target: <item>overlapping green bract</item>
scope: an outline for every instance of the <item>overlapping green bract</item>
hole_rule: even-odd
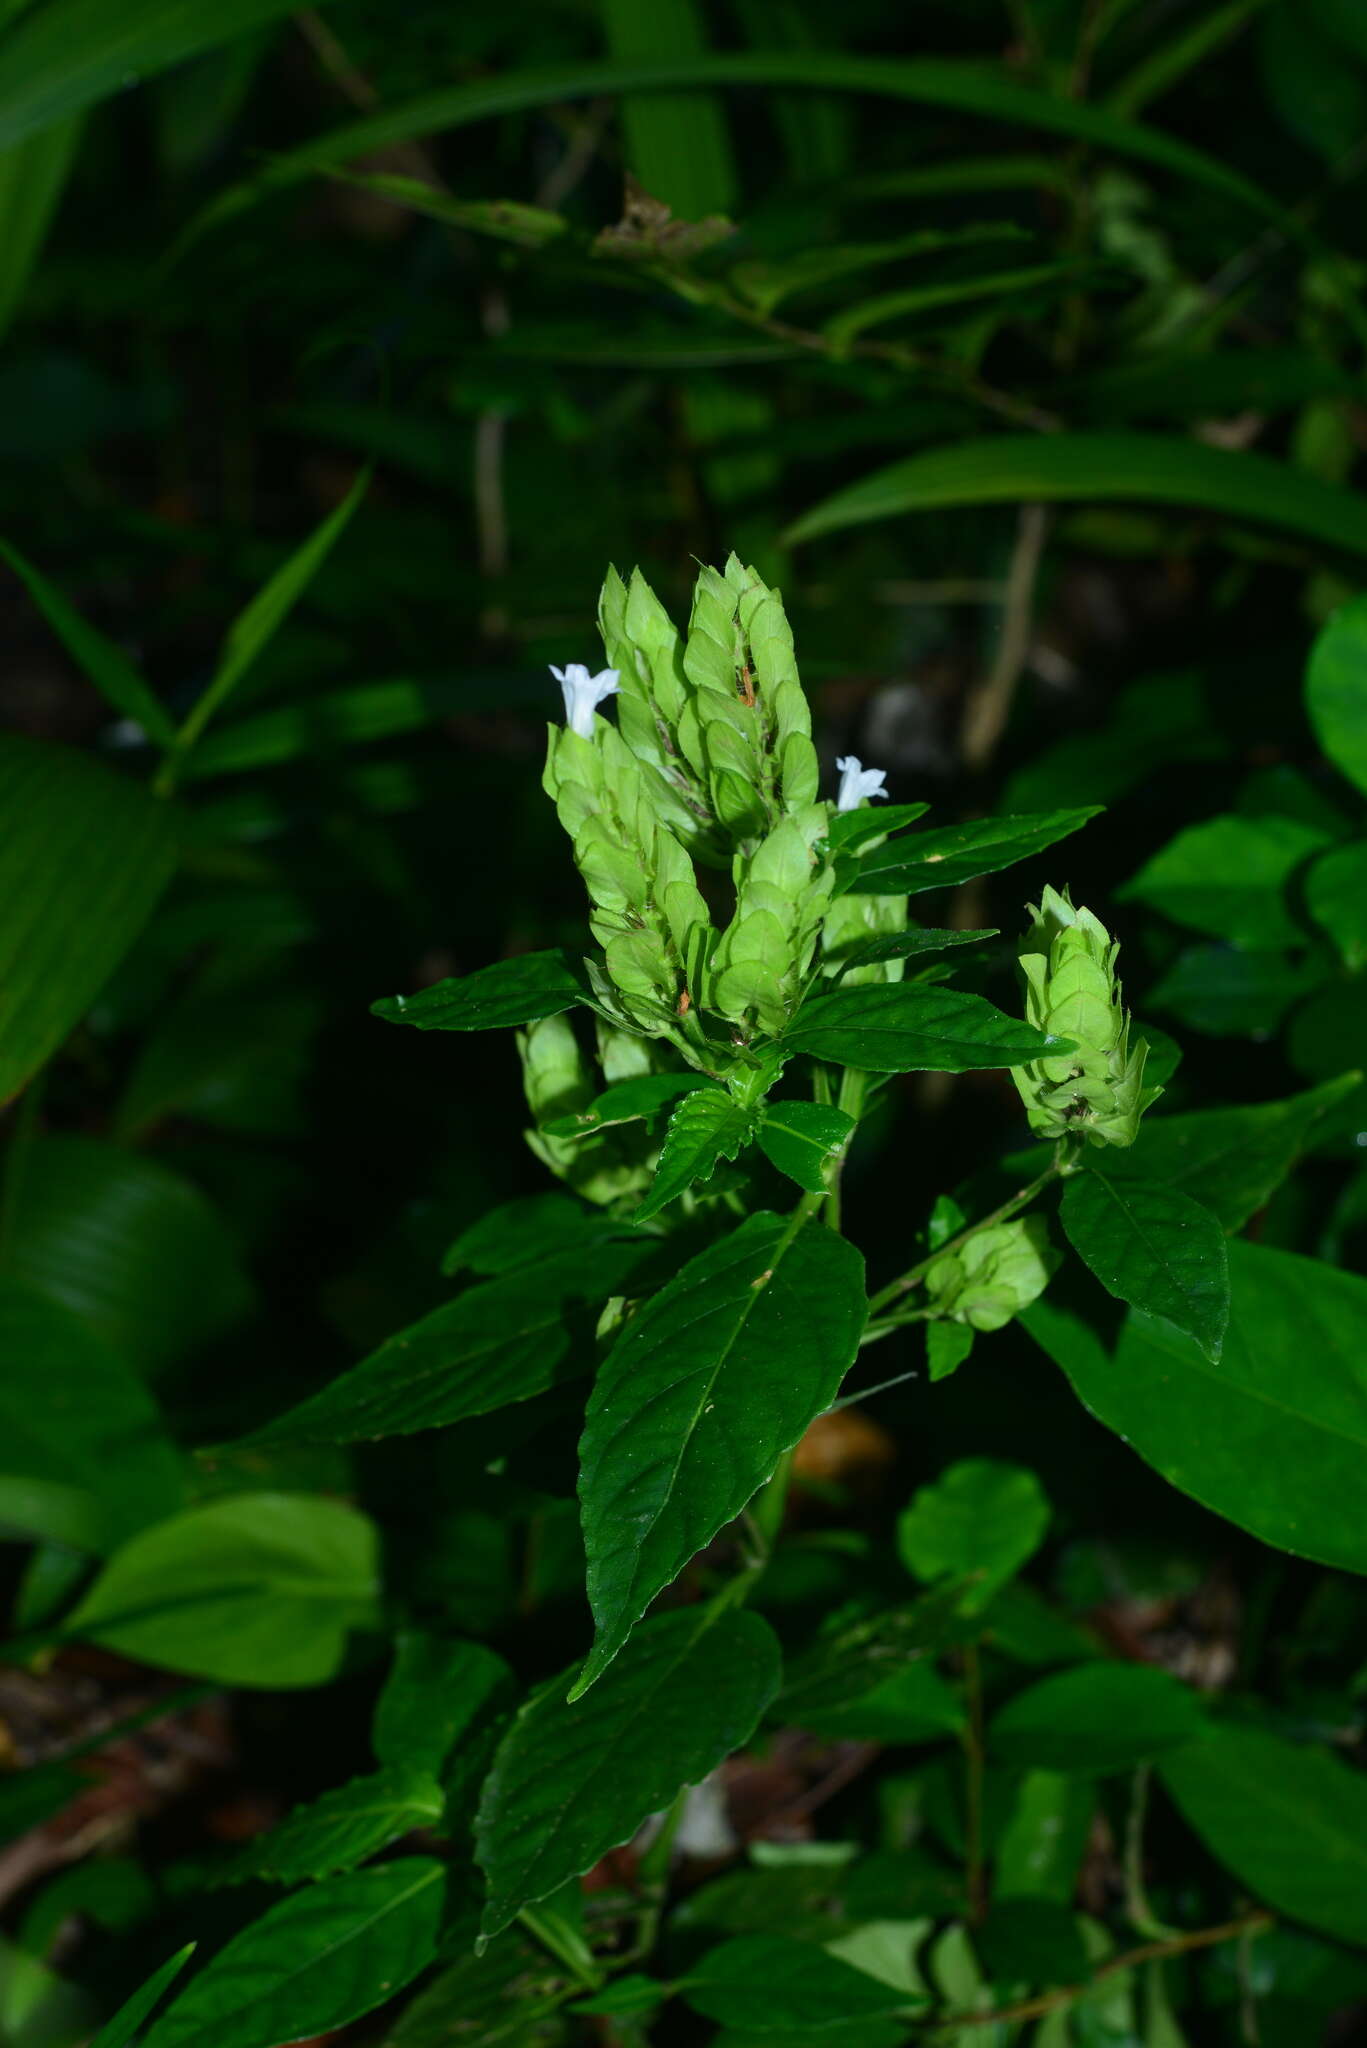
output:
[[[1162,1091],[1142,1087],[1148,1042],[1129,1043],[1130,1024],[1114,969],[1119,947],[1091,911],[1073,906],[1069,892],[1045,887],[1039,907],[1030,906],[1034,922],[1026,938],[1020,964],[1026,982],[1026,1018],[1040,1030],[1072,1041],[1074,1050],[1011,1070],[1034,1132],[1043,1139],[1081,1138],[1094,1145],[1128,1146],[1135,1141],[1143,1112]]]
[[[948,1250],[929,1267],[924,1280],[929,1304],[936,1314],[985,1332],[1002,1328],[1040,1296],[1060,1261],[1059,1254],[1050,1247],[1044,1218],[1038,1215],[1016,1219],[975,1231],[956,1250]]]

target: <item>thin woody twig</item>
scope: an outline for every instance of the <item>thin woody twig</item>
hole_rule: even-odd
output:
[[[1049,515],[1044,505],[1027,503],[1020,508],[1018,530],[1007,579],[1000,636],[993,664],[984,680],[968,697],[961,730],[961,750],[966,766],[978,773],[989,764],[1003,733],[1029,651],[1038,576],[1048,531]]]

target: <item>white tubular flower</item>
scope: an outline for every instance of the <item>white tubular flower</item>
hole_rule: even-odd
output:
[[[570,663],[563,670],[550,664],[551,672],[561,684],[567,725],[573,732],[585,739],[591,739],[596,708],[606,697],[619,693],[619,670],[607,669],[592,677],[584,664]]]
[[[886,771],[879,769],[865,769],[857,757],[838,757],[836,765],[841,775],[837,801],[837,811],[844,812],[855,810],[864,799],[886,798],[888,794],[884,787]]]

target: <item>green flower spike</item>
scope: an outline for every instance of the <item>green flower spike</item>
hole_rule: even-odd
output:
[[[979,1230],[956,1249],[935,1260],[926,1272],[924,1284],[934,1314],[984,1332],[1001,1328],[1040,1296],[1061,1259],[1049,1244],[1043,1217],[1021,1218]]]
[[[1025,939],[1020,964],[1026,983],[1026,1019],[1041,1031],[1073,1041],[1075,1051],[1011,1070],[1035,1135],[1052,1141],[1075,1136],[1095,1145],[1130,1146],[1137,1137],[1141,1116],[1162,1091],[1143,1088],[1143,1072],[1149,1048],[1145,1040],[1129,1043],[1130,1022],[1114,970],[1119,947],[1092,912],[1072,905],[1068,892],[1045,888],[1039,907],[1029,906],[1034,922]]]

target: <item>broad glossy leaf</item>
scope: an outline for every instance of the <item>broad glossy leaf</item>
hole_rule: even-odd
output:
[[[1367,839],[1327,851],[1314,860],[1305,877],[1305,899],[1312,917],[1333,939],[1346,966],[1353,972],[1367,965]]]
[[[837,977],[849,969],[890,960],[913,958],[924,953],[941,951],[964,944],[975,944],[1000,935],[993,928],[964,931],[911,927],[904,931],[886,934],[833,950],[825,957],[837,967]]]
[[[1033,856],[1071,834],[1100,813],[1100,805],[969,821],[914,834],[877,848],[841,871],[841,887],[865,894],[916,894],[994,873]]]
[[[778,1935],[741,1935],[710,1950],[685,1978],[681,1991],[689,2006],[739,2033],[815,2039],[846,2039],[848,2026],[866,2019],[924,2011],[926,1999],[859,1969],[817,1944]]]
[[[60,746],[0,734],[0,813],[6,821],[0,848],[0,982],[6,994],[0,1036],[0,1105],[12,1098],[51,1056],[82,1017],[145,923],[173,870],[176,852],[172,817],[148,792],[91,757]]]
[[[129,2048],[144,2023],[186,1964],[198,1944],[190,1942],[171,1957],[130,1997],[101,2029],[90,2044],[90,2048]]]
[[[629,1323],[601,1367],[589,1403],[580,1452],[580,1487],[589,1597],[598,1633],[576,1690],[582,1693],[607,1668],[652,1600],[751,1498],[816,1416],[828,1407],[856,1355],[866,1313],[862,1257],[835,1232],[810,1223],[793,1235],[790,1220],[761,1211],[691,1260]]]
[[[607,1851],[629,1839],[646,1816],[667,1805],[684,1784],[695,1784],[747,1741],[778,1689],[781,1657],[770,1628],[754,1613],[694,1607],[654,1617],[641,1628],[587,1698],[567,1702],[565,1674],[538,1689],[524,1705],[503,1739],[482,1796],[476,1831],[476,1854],[489,1883],[482,1925],[485,1937],[498,1934],[521,1909],[592,1867]]]
[[[414,1829],[435,1826],[441,1819],[445,1802],[442,1789],[430,1772],[414,1762],[393,1764],[373,1774],[336,1787],[290,1813],[281,1823],[252,1842],[236,1860],[228,1873],[235,1882],[260,1877],[278,1884],[292,1885],[351,1870]]]
[[[993,1885],[994,1898],[1047,1898],[1061,1905],[1071,1904],[1075,1895],[1078,1875],[1091,1831],[1096,1798],[1095,1787],[1068,1771],[1028,1770],[1022,1778],[1011,1814],[995,1847]]]
[[[371,1005],[372,1013],[386,1021],[411,1025],[422,1030],[482,1030],[518,1025],[561,1013],[578,1004],[591,1002],[591,990],[581,962],[558,950],[509,957],[466,976],[444,980],[414,995],[381,999]]]
[[[718,1087],[686,1094],[673,1110],[667,1127],[654,1181],[633,1216],[640,1223],[655,1215],[695,1183],[709,1180],[719,1159],[734,1160],[753,1135],[754,1112]]]
[[[142,1370],[154,1372],[216,1338],[238,1321],[252,1305],[252,1289],[223,1221],[200,1190],[162,1164],[102,1140],[73,1136],[45,1136],[34,1142],[27,1159],[7,1249],[7,1267],[12,1276],[72,1311],[101,1339]]]
[[[378,1350],[316,1394],[254,1434],[252,1443],[317,1442],[345,1443],[432,1429],[538,1395],[587,1369],[598,1308],[612,1295],[626,1292],[660,1250],[656,1240],[610,1241],[546,1256],[533,1269],[519,1269],[469,1289],[386,1341]]]
[[[1326,832],[1300,820],[1278,815],[1246,816],[1231,813],[1183,829],[1130,880],[1114,892],[1120,900],[1138,900],[1178,922],[1248,949],[1270,949],[1304,942],[1285,892],[1296,869],[1327,843]]]
[[[851,858],[873,840],[886,838],[917,821],[929,811],[931,805],[922,802],[909,804],[867,804],[845,812],[836,811],[831,818],[826,837],[831,854]]]
[[[488,1732],[511,1704],[516,1690],[512,1673],[502,1658],[484,1644],[406,1630],[397,1637],[394,1663],[377,1705],[372,1741],[376,1756],[383,1765],[419,1767],[443,1775],[451,1755],[458,1781],[468,1778],[467,1759],[481,1760]]]
[[[1146,1118],[1135,1146],[1107,1154],[1105,1172],[1111,1181],[1136,1177],[1188,1195],[1215,1214],[1228,1232],[1238,1231],[1269,1199],[1307,1145],[1314,1142],[1319,1122],[1358,1085],[1355,1075],[1349,1075],[1282,1101]]]
[[[118,646],[89,625],[51,582],[11,545],[0,539],[0,556],[20,578],[29,594],[74,661],[114,709],[140,726],[150,738],[165,743],[174,733],[174,724],[143,678]]]
[[[953,1464],[938,1480],[919,1490],[897,1524],[898,1553],[910,1572],[925,1581],[972,1576],[977,1582],[961,1603],[965,1611],[980,1611],[999,1587],[1022,1567],[1043,1540],[1050,1520],[1050,1505],[1036,1476],[1026,1468],[994,1460],[974,1459]]]
[[[272,1689],[318,1685],[336,1675],[352,1628],[373,1623],[377,1593],[378,1538],[370,1518],[330,1500],[302,1495],[252,1493],[226,1496],[177,1514],[134,1536],[114,1554],[73,1614],[70,1626],[84,1637],[139,1660],[228,1684]]]
[[[1367,1444],[1367,1280],[1296,1255],[1234,1240],[1229,1241],[1231,1307],[1229,1328],[1218,1365],[1168,1324],[1131,1315],[1112,1354],[1083,1321],[1042,1298],[1020,1320],[1063,1371],[1086,1406],[1174,1485],[1271,1544],[1346,1570],[1367,1572],[1367,1503],[1359,1480]]]
[[[1305,693],[1307,712],[1325,754],[1361,790],[1367,793],[1367,595],[1358,595],[1336,612],[1314,642],[1306,675]]]
[[[1187,1821],[1221,1864],[1276,1910],[1356,1946],[1367,1944],[1367,1784],[1361,1773],[1323,1751],[1295,1745],[1259,1728],[1217,1724],[1200,1740],[1163,1759],[1159,1767],[1165,1786]]]
[[[146,2036],[144,2048],[257,2048],[310,2037],[347,2024],[393,1997],[433,1959],[441,1924],[445,1866],[429,1858],[411,1857],[323,1881],[278,1903],[229,1942],[195,1978]]]
[[[589,1252],[603,1243],[633,1239],[633,1226],[558,1192],[521,1198],[493,1209],[463,1232],[443,1258],[442,1272],[449,1276],[468,1270],[484,1276],[497,1276],[570,1250]]]
[[[0,1527],[83,1551],[106,1552],[142,1527],[177,1512],[184,1494],[182,1464],[152,1399],[124,1359],[101,1342],[69,1310],[8,1279],[0,1282],[0,1461]]]
[[[541,1128],[553,1136],[578,1136],[611,1126],[639,1120],[652,1120],[684,1096],[702,1090],[710,1090],[713,1085],[700,1074],[647,1074],[621,1081],[608,1088],[583,1110],[551,1120]]]
[[[1194,1338],[1211,1360],[1219,1359],[1229,1312],[1229,1280],[1225,1235],[1219,1219],[1190,1196],[1161,1182],[1130,1178],[1111,1180],[1098,1171],[1084,1171],[1065,1181],[1060,1213],[1064,1229],[1075,1250],[1109,1293],[1150,1316],[1164,1318]]]
[[[831,1171],[843,1153],[857,1125],[853,1117],[835,1106],[801,1101],[782,1101],[765,1107],[757,1134],[758,1146],[774,1166],[804,1190],[820,1193],[829,1186]]]
[[[781,1039],[784,1050],[870,1071],[895,1072],[933,1070],[955,1072],[1012,1066],[1069,1049],[1071,1042],[1048,1036],[1007,1015],[979,996],[947,987],[902,983],[844,987],[809,997]]]
[[[1203,1710],[1199,1697],[1167,1672],[1147,1665],[1093,1659],[1074,1668],[1048,1676],[1017,1695],[995,1714],[988,1730],[991,1753],[1007,1764],[1034,1769],[1109,1772],[1127,1769],[1152,1756],[1191,1742],[1203,1729]]]
[[[838,491],[797,518],[783,538],[791,545],[870,521],[957,505],[1051,501],[1131,501],[1188,506],[1259,526],[1271,525],[1355,555],[1367,554],[1367,511],[1356,494],[1266,456],[1221,448],[1194,439],[1157,434],[1059,432],[962,441],[905,458]]]
[[[288,11],[287,0],[231,0],[209,11],[196,0],[42,0],[9,29],[0,45],[0,147],[4,147],[124,88],[133,79],[145,77],[269,22]]]
[[[1245,950],[1223,945],[1202,945],[1185,948],[1150,991],[1149,1002],[1190,1028],[1216,1036],[1263,1037],[1276,1030],[1290,1006],[1312,988],[1318,971],[1280,951]]]

